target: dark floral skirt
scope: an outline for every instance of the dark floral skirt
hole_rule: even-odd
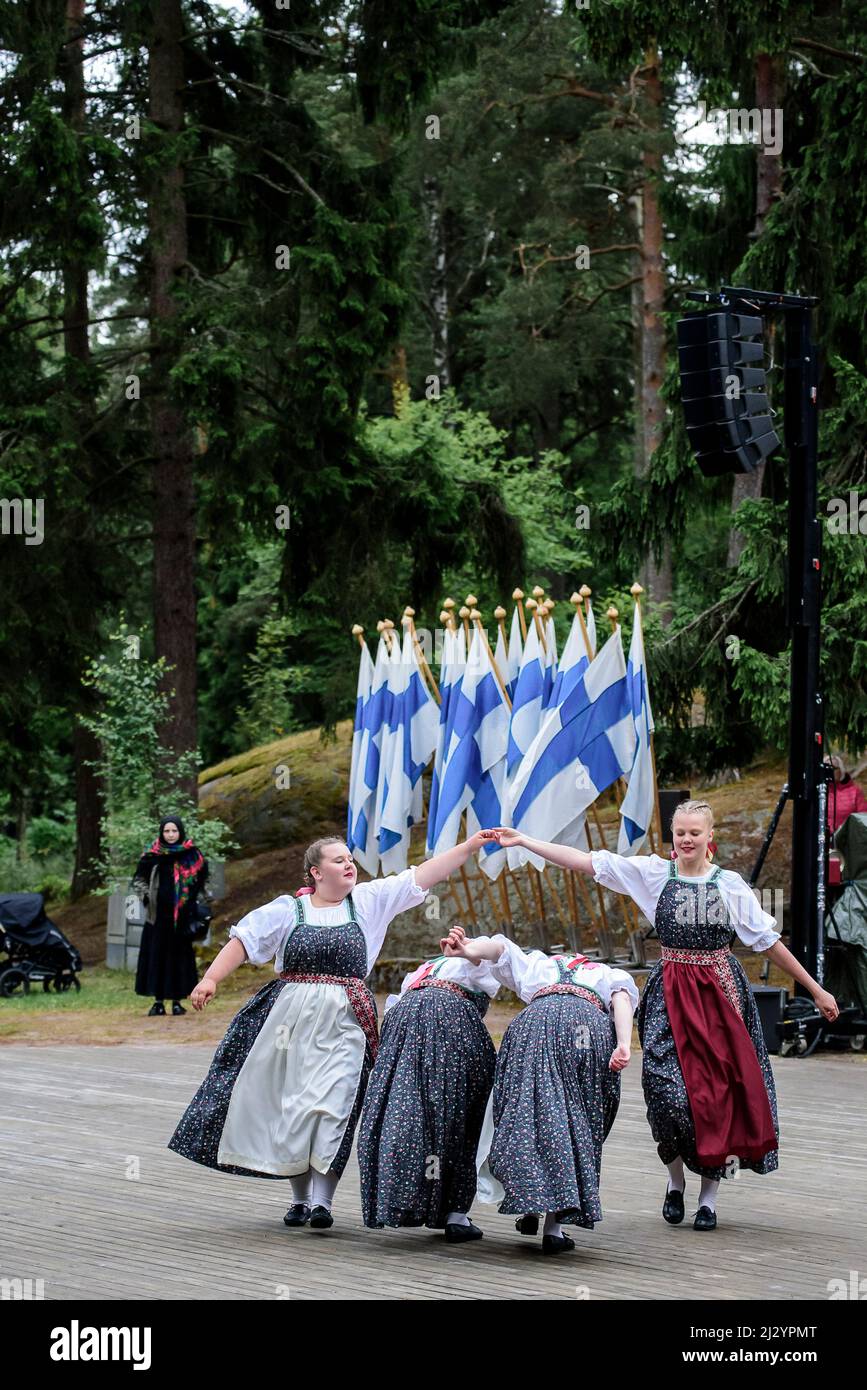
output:
[[[560,1212],[562,1222],[591,1229],[603,1217],[599,1193],[602,1147],[614,1121],[620,1100],[620,1074],[609,1069],[609,1060],[617,1042],[612,1019],[593,1004],[573,994],[553,994],[536,999],[508,1026],[498,1055],[493,1096],[494,1137],[487,1163],[493,1176],[501,1183],[506,1195],[498,1207],[501,1213]]]
[[[476,1152],[495,1068],[495,1049],[477,1007],[470,1001],[438,987],[407,991],[385,1016],[379,1053],[370,1078],[359,1129],[358,1148],[363,1218],[366,1226],[423,1226],[442,1229],[450,1212],[468,1212],[476,1193]]]

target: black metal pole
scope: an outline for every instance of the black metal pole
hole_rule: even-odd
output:
[[[821,523],[818,517],[818,361],[811,333],[811,317],[817,298],[722,285],[719,292],[692,291],[686,297],[708,303],[715,302],[760,313],[767,309],[785,313],[785,435],[789,464],[787,616],[791,640],[789,773],[787,786],[793,805],[790,923],[792,951],[810,973],[821,982],[824,968],[823,932],[825,903],[826,819],[824,812],[824,709],[820,687]]]
[[[789,790],[793,805],[790,923],[792,951],[812,975],[821,981],[823,970],[822,929],[823,925],[825,830],[820,813],[820,766],[823,758],[824,714],[819,682],[821,583],[821,525],[818,519],[817,450],[817,362],[811,334],[811,309],[807,305],[786,312],[785,433],[789,462],[789,530],[787,616],[791,637],[790,731]]]

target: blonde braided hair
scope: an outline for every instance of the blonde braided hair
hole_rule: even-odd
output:
[[[707,801],[696,799],[686,799],[677,805],[672,815],[672,832],[674,819],[678,813],[689,814],[703,814],[707,819],[711,833],[711,839],[713,838],[714,818],[712,809]],[[706,854],[707,863],[713,863],[713,852],[709,848]]]

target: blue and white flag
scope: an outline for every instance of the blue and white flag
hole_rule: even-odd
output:
[[[438,716],[437,707],[424,681],[408,625],[404,629],[402,646],[395,640],[389,667],[389,686],[392,696],[389,718],[382,741],[377,799],[377,840],[383,873],[397,873],[406,868],[411,826],[420,818],[422,809],[421,775],[436,747]]]
[[[507,759],[507,775],[511,778],[516,771],[524,755],[538,732],[542,714],[542,701],[544,686],[544,668],[545,654],[542,649],[535,620],[531,620],[523,650],[514,692],[508,740]]]
[[[513,613],[508,643],[508,659],[506,665],[501,664],[499,658],[499,642],[497,650],[497,666],[503,675],[510,701],[514,700],[514,692],[520,667],[524,644],[522,634],[518,604],[516,603]]]
[[[631,769],[627,774],[628,788],[620,808],[621,821],[617,851],[621,855],[628,856],[637,853],[644,843],[650,827],[655,806],[655,784],[650,743],[650,736],[654,728],[649,699],[640,605],[636,602],[628,662],[628,681],[636,738],[636,747]]]
[[[540,620],[544,637],[545,649],[544,653],[542,709],[546,710],[551,706],[553,690],[556,679],[558,666],[556,634],[553,619],[546,620]]]
[[[369,740],[365,726],[365,713],[371,697],[374,674],[374,666],[366,641],[361,642],[351,755],[349,794],[347,813],[347,844],[351,851],[355,846],[354,831],[358,824],[360,841],[366,846],[368,810],[375,791],[376,778],[370,787],[365,782],[365,764]]]
[[[441,701],[439,713],[436,745],[428,811],[427,834],[427,850],[429,854],[434,852],[435,836],[442,775],[448,742],[451,736],[450,714],[453,700],[461,687],[466,665],[466,643],[464,627],[459,624],[456,630],[449,627],[444,630],[439,682]]]
[[[500,679],[492,666],[488,645],[480,637],[476,651],[478,665],[471,678],[470,688],[463,692],[468,700],[472,700],[476,710],[476,726],[474,738],[478,747],[481,776],[474,796],[467,808],[467,833],[471,834],[482,828],[488,829],[504,824],[506,785],[506,753],[510,720],[509,705],[501,685],[502,668],[495,662]],[[492,841],[484,846],[478,857],[480,868],[494,880],[506,865],[506,850]]]
[[[591,646],[591,650],[594,657],[597,651],[597,635],[595,617],[593,613],[592,604],[588,598],[586,606],[586,614],[585,621]]]
[[[467,812],[468,829],[488,828],[503,823],[501,798],[505,777],[504,766],[508,719],[508,707],[495,675],[486,643],[475,629],[460,686],[451,696],[436,814],[428,833],[431,853],[440,853],[457,843],[462,813]],[[482,865],[493,878],[504,861],[503,851],[493,842],[491,852],[483,851]]]
[[[550,701],[550,708],[555,707],[561,703],[573,688],[589,663],[586,645],[577,612],[573,618],[569,634],[560,659]]]
[[[576,845],[586,810],[605,789],[633,765],[636,737],[619,624],[596,658],[588,664],[561,702],[549,710],[510,784],[508,801],[511,825],[533,838]],[[522,847],[509,849],[509,865],[514,868],[529,861],[541,869],[545,860]]]
[[[388,646],[381,633],[372,675],[369,698],[362,705],[360,745],[350,784],[349,822],[347,843],[357,862],[372,876],[376,875],[379,862],[376,820],[377,796],[380,774],[382,740],[388,724],[392,698],[388,680],[391,662]],[[363,684],[360,671],[359,687]]]

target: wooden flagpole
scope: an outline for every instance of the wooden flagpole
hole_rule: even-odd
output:
[[[657,839],[659,847],[658,851],[662,856],[664,843],[659,798],[659,793],[654,744],[654,737],[651,731],[649,738],[652,770],[654,782],[654,796]],[[631,586],[630,590],[641,614],[641,603],[640,596],[644,591],[641,585],[636,582]],[[644,647],[643,620],[642,621],[642,647]],[[644,654],[646,671],[646,650]],[[649,682],[648,684],[648,701],[649,699]]]

